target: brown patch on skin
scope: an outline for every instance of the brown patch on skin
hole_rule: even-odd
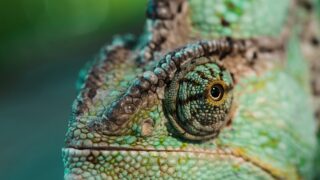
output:
[[[320,133],[320,96],[314,96],[313,101],[314,106],[315,110],[315,117],[318,122],[317,125],[318,123],[318,130]]]
[[[146,119],[142,121],[141,126],[141,136],[146,137],[151,136],[153,131],[154,125],[152,120],[150,119]]]
[[[230,23],[223,18],[221,18],[221,25],[225,27],[231,26],[230,25]]]
[[[315,113],[316,118],[319,119],[320,119],[320,111],[319,111]]]
[[[253,48],[248,50],[247,51],[245,55],[245,57],[248,61],[248,64],[251,66],[253,66],[255,62],[256,61],[258,56],[257,49]]]
[[[97,93],[97,90],[103,85],[105,80],[103,77],[108,73],[115,63],[122,63],[129,59],[130,54],[130,50],[123,46],[115,46],[110,50],[106,52],[105,53],[106,58],[102,60],[98,59],[99,63],[97,63],[89,70],[88,75],[85,81],[84,87],[81,91],[80,99],[77,100],[78,102],[76,111],[74,112],[77,116],[82,114],[87,111],[88,111],[88,107],[92,102],[94,98]]]
[[[250,40],[246,42],[247,49],[242,53],[232,54],[228,56],[219,62],[223,66],[231,73],[233,78],[236,84],[243,77],[253,75],[257,76],[263,74],[276,66],[285,65],[286,56],[283,48],[285,41],[281,43],[276,41],[276,46],[272,47],[272,38],[263,38],[261,39],[256,39]]]
[[[299,0],[298,3],[298,5],[307,10],[308,11],[313,11],[314,7],[314,4],[309,0]]]
[[[318,78],[314,78],[312,82],[313,92],[314,95],[319,96],[320,96],[320,79]]]
[[[237,55],[239,56],[228,57],[224,59],[223,64],[233,76],[235,83],[239,82],[241,78],[246,76],[256,74],[256,73],[252,68],[252,67],[247,64],[247,60],[241,56]],[[236,62],[238,63],[233,63]]]
[[[94,164],[98,164],[99,162],[98,158],[91,153],[90,154],[90,155],[86,157],[88,158],[86,158],[88,162],[90,162]]]
[[[88,93],[88,97],[91,99],[95,97],[96,93],[96,89],[95,88],[91,88],[93,89],[90,89]]]

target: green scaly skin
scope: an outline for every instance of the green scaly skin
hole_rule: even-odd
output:
[[[304,57],[300,47],[303,41],[300,35],[313,13],[294,1],[284,0],[250,0],[246,1],[236,0],[155,0],[149,2],[146,32],[137,40],[130,36],[115,39],[112,45],[105,47],[92,63],[83,70],[78,84],[79,94],[73,106],[73,113],[68,125],[65,147],[62,151],[65,170],[65,179],[302,179],[311,179],[314,175],[314,161],[317,147],[316,132],[316,124],[311,99],[309,67],[308,61]],[[228,84],[234,84],[224,104],[215,106],[225,111],[221,123],[210,136],[190,135],[190,131],[184,129],[187,125],[180,122],[182,115],[199,104],[186,108],[184,103],[180,114],[171,114],[175,105],[181,103],[171,98],[175,91],[172,85],[186,64],[214,79],[220,79]],[[203,93],[208,82],[190,71],[188,79],[201,81],[199,87],[194,89]],[[214,72],[196,64],[204,58],[208,61]],[[177,97],[182,98],[189,95],[193,86],[188,86],[186,92],[178,93]],[[232,79],[225,78],[224,70],[232,75]],[[198,44],[197,40],[206,40]]]

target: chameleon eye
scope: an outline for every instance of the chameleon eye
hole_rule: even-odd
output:
[[[201,58],[195,60],[192,62],[183,66],[180,70],[176,72],[174,78],[166,88],[165,92],[164,105],[165,113],[172,127],[174,133],[185,139],[192,140],[204,140],[216,137],[226,123],[232,102],[232,87],[233,83],[230,73],[223,68],[205,58]]]

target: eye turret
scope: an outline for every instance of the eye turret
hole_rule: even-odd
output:
[[[204,140],[216,137],[227,121],[227,119],[232,103],[233,96],[232,92],[233,84],[232,78],[229,72],[214,62],[206,58],[193,59],[190,63],[184,65],[180,70],[176,72],[173,79],[165,90],[164,107],[166,116],[174,130],[174,133],[188,140]]]

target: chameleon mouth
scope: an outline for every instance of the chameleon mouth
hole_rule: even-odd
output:
[[[73,157],[89,157],[90,155],[97,156],[101,154],[105,156],[111,153],[117,152],[126,154],[149,153],[170,154],[168,153],[179,154],[192,154],[196,157],[208,157],[212,156],[233,159],[243,163],[248,163],[258,168],[275,179],[282,179],[289,176],[288,172],[282,171],[280,169],[276,168],[270,164],[266,163],[259,159],[255,157],[251,157],[243,150],[239,148],[227,149],[217,149],[213,150],[196,148],[190,149],[158,149],[148,148],[144,149],[140,148],[125,147],[105,146],[103,147],[69,147],[63,148],[63,156],[66,157],[70,156]]]

